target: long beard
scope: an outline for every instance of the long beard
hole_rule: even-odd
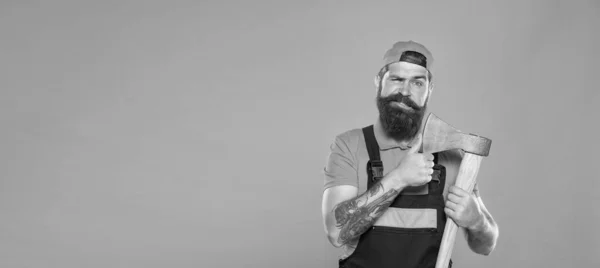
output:
[[[386,133],[392,138],[399,141],[404,140],[409,140],[415,137],[421,126],[422,121],[426,108],[426,103],[423,107],[419,106],[409,98],[399,93],[382,98],[379,92],[377,99],[377,105],[379,112],[379,117],[382,126]],[[392,102],[404,103],[404,104],[413,109],[414,110],[406,110],[392,105]]]

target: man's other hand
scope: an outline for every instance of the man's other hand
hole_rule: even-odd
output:
[[[475,230],[484,223],[484,216],[475,195],[455,186],[450,186],[448,196],[446,201],[445,210],[444,210],[448,217],[455,221],[458,226],[469,229]]]

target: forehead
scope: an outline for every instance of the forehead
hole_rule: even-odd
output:
[[[419,65],[411,63],[405,62],[396,62],[389,65],[389,70],[387,75],[392,77],[392,75],[401,77],[405,78],[419,76],[427,76],[428,71],[427,70],[427,69]]]

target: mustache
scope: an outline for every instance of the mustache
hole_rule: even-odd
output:
[[[419,112],[422,108],[423,107],[419,106],[407,96],[400,94],[402,93],[398,93],[396,94],[384,97],[381,98],[381,101],[386,104],[388,104],[395,101],[395,102],[402,103],[410,107],[415,111]]]

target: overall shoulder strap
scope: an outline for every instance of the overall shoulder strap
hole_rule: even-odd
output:
[[[377,179],[383,177],[383,164],[380,158],[380,150],[374,134],[373,124],[368,126],[362,129],[364,135],[366,146],[369,156],[369,160],[367,164],[368,182],[368,187],[370,187],[371,183]]]
[[[365,139],[366,145],[370,160],[380,160],[379,147],[374,134],[373,124],[369,126],[362,128]]]

